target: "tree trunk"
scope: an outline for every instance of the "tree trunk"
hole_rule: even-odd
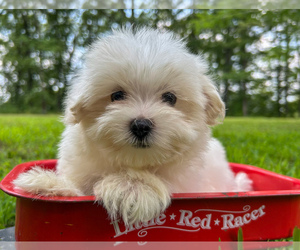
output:
[[[281,90],[280,81],[281,67],[279,64],[276,69],[277,73],[277,79],[276,94],[277,94],[276,103],[277,109],[276,107],[277,112],[277,116],[280,117],[281,115],[281,110],[280,112],[281,106],[280,102],[281,96]]]
[[[290,43],[288,28],[288,25],[285,30],[285,40],[286,44],[285,61],[284,73],[285,87],[284,86],[285,94],[285,116],[289,116],[290,115],[289,112],[288,95],[289,95],[289,64],[288,60],[289,61]]]
[[[27,89],[29,93],[30,93],[33,88],[33,77],[32,72],[29,67],[27,71]],[[28,37],[30,36],[29,31],[29,25],[27,20],[27,16],[23,15],[23,13],[22,12],[23,26],[25,31],[25,35]],[[30,49],[27,45],[25,51],[25,58],[29,58],[31,53]],[[28,12],[27,13],[28,15]]]
[[[248,100],[246,92],[246,82],[244,81],[243,80],[241,84],[242,94],[242,108],[243,116],[248,116]]]
[[[226,49],[225,52],[225,60],[224,71],[225,73],[229,73],[231,71],[232,67],[231,56],[232,58],[232,51],[230,49]],[[229,79],[224,79],[225,90],[224,91],[223,100],[226,106],[228,105],[229,97],[229,88],[230,84],[228,80]]]
[[[247,88],[246,83],[247,79],[242,79],[240,87],[241,85],[242,97],[242,108],[243,116],[247,116],[248,114],[248,103],[247,92]],[[241,53],[240,64],[243,72],[245,72],[247,67],[248,62],[246,58],[246,50],[245,45],[242,45],[241,48]]]
[[[131,18],[131,23],[134,24],[135,20],[135,11],[134,7],[135,9],[135,4],[134,0],[131,0],[131,7],[132,7],[131,12],[131,16],[130,20]]]

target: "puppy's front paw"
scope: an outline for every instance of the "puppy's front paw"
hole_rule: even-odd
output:
[[[138,172],[130,170],[125,172],[110,175],[105,177],[94,186],[94,193],[97,200],[101,201],[111,217],[111,219],[115,219],[120,215],[126,225],[138,222],[146,222],[158,216],[167,208],[170,203],[170,196],[166,186],[158,177],[148,172]]]
[[[30,170],[19,175],[16,180],[13,181],[13,183],[17,189],[21,189],[25,191],[36,195],[47,196],[80,196],[84,194],[74,186],[73,183],[63,178],[58,176],[54,171],[50,170],[46,170],[38,166],[31,169]]]

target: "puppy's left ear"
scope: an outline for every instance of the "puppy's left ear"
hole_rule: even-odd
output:
[[[203,85],[203,89],[204,93],[207,98],[207,102],[205,108],[207,120],[207,124],[212,126],[217,124],[224,120],[225,114],[225,105],[220,96],[213,82],[206,76],[204,76],[204,80],[206,84]]]

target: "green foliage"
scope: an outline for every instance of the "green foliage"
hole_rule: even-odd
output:
[[[243,233],[242,228],[239,228],[238,233],[238,237],[237,238],[239,242],[242,242],[243,240]]]
[[[211,1],[203,0],[195,0],[191,1],[179,0],[147,0],[141,1],[133,0],[129,1],[123,0],[110,0],[106,1],[90,0],[84,0],[80,1],[74,0],[28,0],[24,1],[16,0],[1,0],[1,8],[17,8],[30,9],[34,8],[45,9],[63,9],[72,7],[78,9],[124,9],[128,8],[143,9],[176,9],[180,8],[191,9],[197,8],[198,9],[266,9],[299,9],[300,5],[298,0],[291,0],[287,1],[283,0],[271,0],[263,2],[259,0],[245,1],[225,0],[215,0]]]
[[[237,242],[238,240],[238,250],[243,250],[244,249],[243,246],[243,233],[242,228],[239,228],[238,233]]]
[[[293,231],[293,241],[296,242],[300,242],[300,229],[297,227],[295,227]]]
[[[1,203],[0,208],[0,221],[1,219],[0,227],[1,229],[7,227],[13,226],[15,223],[15,206],[16,200],[14,197],[8,196],[2,192],[0,194]]]
[[[1,10],[0,21],[0,30],[4,37],[0,42],[0,56],[3,62],[0,74],[4,80],[1,84],[0,95],[0,112],[29,112],[44,113],[61,111],[66,88],[70,81],[72,73],[80,66],[79,60],[81,55],[94,40],[109,33],[111,29],[129,25],[157,27],[171,30],[184,37],[190,50],[195,53],[202,53],[209,63],[209,69],[222,93],[227,109],[228,116],[299,116],[300,112],[300,66],[299,62],[300,32],[300,10],[289,9],[273,11],[264,11],[256,9],[214,9],[198,10],[166,9],[131,10],[115,9],[73,10],[64,9],[8,10]],[[217,0],[214,4],[222,6],[224,0]],[[90,1],[86,6],[98,5],[96,1]],[[173,1],[165,0],[162,4],[171,5]],[[125,4],[120,0],[116,4]],[[159,4],[156,0],[154,5]],[[195,5],[200,4],[194,1]]]

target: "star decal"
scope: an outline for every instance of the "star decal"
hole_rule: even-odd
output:
[[[215,225],[219,225],[220,221],[217,219],[215,220],[214,221]]]
[[[170,220],[175,220],[176,215],[173,213],[174,214],[170,215]]]

